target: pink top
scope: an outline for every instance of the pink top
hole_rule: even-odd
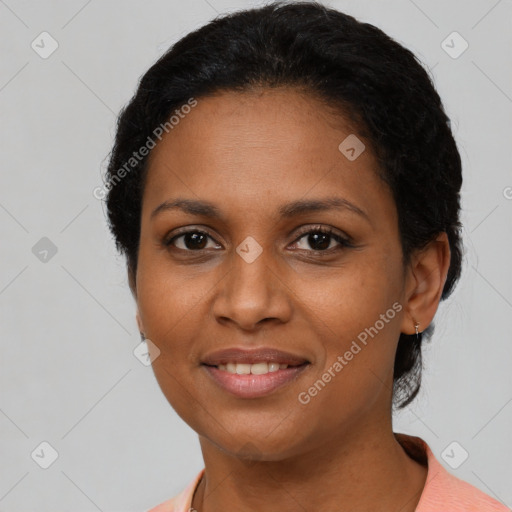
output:
[[[512,512],[509,508],[499,502],[473,486],[449,473],[438,461],[425,441],[417,437],[397,433],[394,435],[410,456],[416,460],[426,462],[429,466],[425,485],[415,512]],[[195,478],[181,493],[149,510],[146,512],[189,512],[194,492],[204,472],[204,467]]]

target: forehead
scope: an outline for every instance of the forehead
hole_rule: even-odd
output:
[[[234,207],[249,209],[254,203],[275,210],[275,204],[297,199],[330,195],[336,191],[343,197],[367,210],[389,208],[390,194],[378,176],[378,168],[370,143],[357,133],[350,121],[323,102],[294,89],[280,88],[246,92],[224,92],[211,96],[197,99],[197,105],[180,116],[180,120],[162,139],[151,152],[148,164],[148,173],[143,202],[153,204],[174,197],[202,198],[224,204],[225,208]]]

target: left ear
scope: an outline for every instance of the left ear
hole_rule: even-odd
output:
[[[402,321],[401,332],[407,334],[415,334],[415,323],[419,323],[418,332],[424,331],[432,321],[437,310],[446,280],[449,267],[451,254],[447,234],[443,232],[425,247],[412,255],[410,265],[407,271],[405,304],[404,305],[405,314]]]

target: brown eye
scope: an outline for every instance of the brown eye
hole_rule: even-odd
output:
[[[208,243],[209,239],[213,241],[213,240],[206,232],[195,230],[184,232],[171,238],[165,242],[165,246],[173,246],[178,249],[188,251],[200,251],[208,248]],[[218,244],[214,243],[214,248],[219,248]]]
[[[296,245],[303,243],[302,247],[298,246],[297,248],[303,250],[309,250],[315,252],[326,252],[336,248],[336,244],[340,248],[352,246],[347,239],[336,232],[329,228],[315,228],[303,233],[295,242]],[[304,243],[300,241],[304,239]]]

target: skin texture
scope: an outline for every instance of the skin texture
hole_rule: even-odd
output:
[[[342,118],[334,119],[323,103],[292,89],[266,89],[244,93],[226,92],[198,100],[197,106],[152,150],[143,197],[140,248],[134,291],[139,328],[161,351],[152,366],[163,393],[182,419],[198,433],[206,470],[192,506],[201,512],[232,510],[278,512],[302,510],[349,510],[414,511],[425,482],[426,469],[408,456],[394,438],[391,422],[392,381],[394,357],[400,332],[414,334],[414,320],[426,329],[436,313],[449,265],[449,245],[445,233],[413,257],[409,267],[403,268],[396,209],[390,190],[376,173],[377,164],[369,142],[360,137],[367,149],[352,162],[337,149],[342,140],[358,131]],[[304,357],[311,363],[299,378],[265,397],[246,399],[236,398],[216,385],[200,364],[205,355],[221,348],[272,346]],[[344,354],[362,331],[371,326],[397,302],[403,307],[306,406],[298,401],[298,394],[307,390]],[[309,212],[281,219],[278,207],[295,200],[323,199],[334,196],[345,199],[365,212],[366,217],[346,209]],[[161,203],[178,197],[212,202],[224,217],[216,219],[173,209],[150,215]],[[344,247],[328,236],[324,252],[314,251],[306,235],[319,226],[349,237],[353,247]],[[206,231],[209,236],[199,252],[182,237],[169,246],[164,244],[181,229]],[[249,265],[235,250],[250,235],[262,247],[262,254]]]

